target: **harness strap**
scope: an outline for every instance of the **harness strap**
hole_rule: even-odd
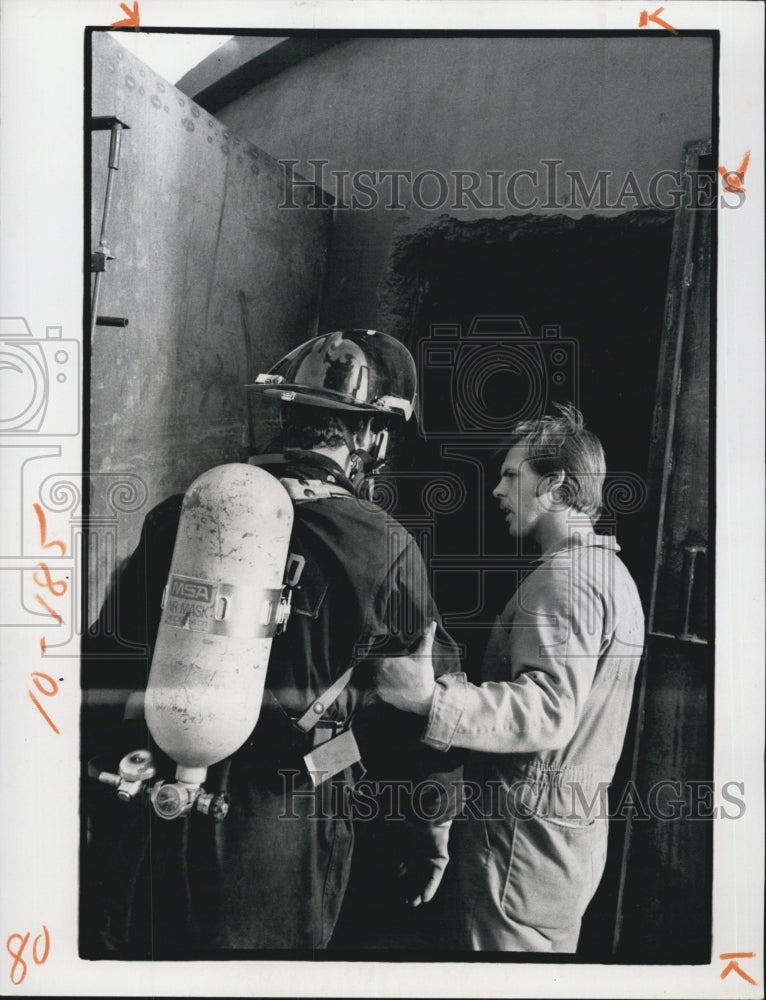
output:
[[[306,733],[310,732],[319,721],[328,708],[332,706],[350,682],[355,667],[350,667],[310,705],[306,712],[295,722],[296,726]]]
[[[322,721],[321,715],[334,703],[350,681],[353,671],[353,666],[337,679],[334,684],[315,700],[305,714],[296,721],[292,721],[272,692],[266,692],[285,719],[307,736],[314,736],[313,747],[302,758],[314,788],[333,777],[341,771],[351,768],[357,781],[365,772],[360,752],[351,727],[345,728],[346,722],[331,723]],[[325,733],[318,730],[330,730]]]
[[[291,500],[295,503],[331,498],[347,498],[353,495],[340,484],[333,484],[317,479],[311,479],[301,480],[289,477],[281,477],[279,480],[290,496]]]
[[[314,749],[304,756],[306,768],[315,787],[341,771],[360,763],[361,758],[352,730],[341,728],[347,723],[339,723],[338,733],[325,740],[315,739]],[[353,493],[340,482],[329,482],[319,479],[308,479],[286,476],[278,478],[294,503],[302,503],[320,499],[353,497]],[[301,717],[292,723],[305,734],[312,734],[325,713],[337,700],[348,685],[354,672],[354,667],[350,667],[328,688],[318,696]],[[286,715],[273,693],[269,692],[273,700]]]

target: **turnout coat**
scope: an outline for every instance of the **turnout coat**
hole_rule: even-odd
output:
[[[289,551],[306,559],[286,630],[273,639],[261,716],[249,740],[231,757],[209,769],[205,789],[228,791],[231,801],[228,817],[218,824],[198,813],[170,822],[157,817],[145,803],[124,804],[91,779],[84,779],[88,831],[82,871],[81,950],[86,957],[200,957],[224,950],[323,949],[331,939],[348,882],[354,837],[354,787],[366,770],[366,793],[376,786],[369,779],[396,779],[405,789],[419,787],[418,806],[424,825],[455,813],[454,786],[461,773],[450,756],[419,741],[424,721],[381,704],[370,691],[368,655],[411,652],[431,619],[438,619],[421,554],[409,533],[375,504],[357,497],[338,465],[319,453],[292,451],[255,460],[289,487],[296,511]],[[102,708],[120,702],[115,692],[144,688],[159,620],[161,596],[168,574],[182,498],[174,495],[147,514],[138,547],[123,568],[84,646],[84,754],[113,771],[123,753],[150,744],[169,778],[175,768],[154,745],[141,719],[122,720],[122,710]],[[302,757],[320,742],[352,727],[363,758],[314,788]],[[353,664],[358,664],[351,680],[311,734],[300,731],[293,722]],[[460,665],[453,643],[439,626],[436,671],[457,671]],[[439,799],[445,789],[440,813],[424,801],[430,794]],[[405,795],[406,817],[418,822]]]

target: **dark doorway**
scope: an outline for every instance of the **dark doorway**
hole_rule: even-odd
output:
[[[458,477],[464,486],[462,502],[447,508],[429,542],[438,606],[451,621],[454,637],[466,647],[469,666],[481,659],[486,626],[510,597],[508,580],[495,561],[504,555],[518,558],[491,496],[501,461],[504,428],[523,415],[545,412],[555,402],[573,401],[583,412],[588,427],[602,440],[607,458],[606,511],[600,529],[617,534],[625,561],[645,594],[653,530],[644,520],[645,489],[673,222],[671,212],[637,211],[609,219],[590,215],[581,219],[533,217],[464,223],[448,220],[417,234],[399,249],[396,265],[399,272],[415,276],[419,299],[410,344],[420,367],[421,423],[417,437],[404,451],[408,468],[431,471],[435,476]],[[439,572],[451,556],[467,565],[473,557],[487,557],[492,563],[481,584],[486,605],[474,621],[466,621],[467,593],[460,573]],[[398,514],[406,521],[417,516],[422,499],[399,486]],[[462,453],[472,452],[484,469],[483,482],[471,473]]]
[[[509,599],[533,554],[515,550],[491,495],[503,453],[503,430],[520,417],[549,411],[552,403],[573,401],[584,414],[587,426],[602,440],[607,457],[606,511],[597,529],[617,534],[624,558],[646,601],[655,527],[647,523],[646,484],[674,214],[647,210],[606,218],[530,217],[468,223],[445,220],[416,234],[398,247],[391,286],[408,287],[412,298],[409,346],[418,360],[421,402],[420,428],[402,450],[402,459],[393,475],[396,514],[414,532],[430,561],[435,597],[447,627],[462,648],[466,673],[476,682],[492,621]],[[607,870],[584,921],[578,956],[589,961],[610,959],[626,824],[614,821],[611,826]],[[629,732],[611,793],[618,798],[630,776],[633,732]],[[441,490],[442,503],[426,502]]]

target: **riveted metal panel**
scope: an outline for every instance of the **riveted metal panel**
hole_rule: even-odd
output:
[[[140,509],[115,509],[108,475],[91,500],[91,520],[119,520],[116,558],[124,557],[135,545],[145,510],[170,494],[184,490],[196,475],[213,465],[240,459],[246,424],[246,405],[243,385],[293,347],[314,334],[331,221],[329,208],[306,207],[313,191],[299,187],[288,200],[299,208],[284,208],[284,171],[273,157],[229,129],[135,57],[106,32],[92,34],[92,116],[113,116],[126,123],[105,241],[113,257],[101,279],[99,314],[127,319],[127,327],[97,326],[91,347],[91,472],[139,474],[148,484],[146,501]],[[98,245],[109,154],[109,131],[92,132],[92,250]],[[105,551],[93,552],[91,612],[100,603],[115,556]],[[261,444],[268,431],[256,425]]]

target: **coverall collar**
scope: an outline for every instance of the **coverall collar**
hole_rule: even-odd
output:
[[[620,547],[614,535],[597,534],[593,531],[577,531],[572,532],[570,536],[559,545],[533,560],[534,564],[539,564],[560,553],[565,550],[577,547],[594,547],[606,549],[616,553],[620,551]]]

